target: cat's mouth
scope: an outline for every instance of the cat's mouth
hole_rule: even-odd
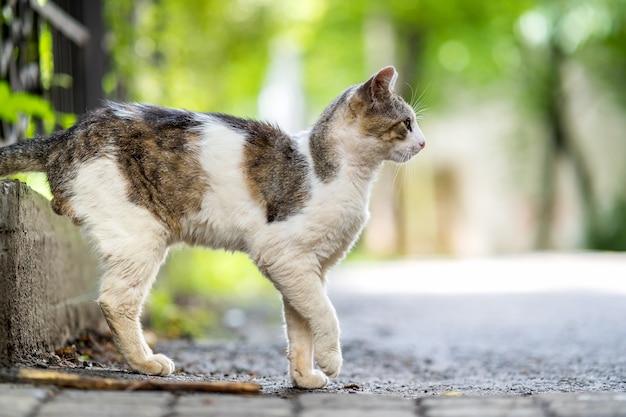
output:
[[[424,148],[425,144],[424,142],[420,143],[421,144],[411,146],[403,149],[398,149],[393,151],[390,159],[395,162],[402,163],[407,162],[413,158],[416,155]]]

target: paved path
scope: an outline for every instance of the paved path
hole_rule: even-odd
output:
[[[369,416],[573,416],[626,416],[626,256],[611,254],[576,254],[506,258],[495,261],[434,261],[352,266],[338,271],[329,290],[342,324],[342,341],[345,361],[341,376],[324,390],[308,393],[290,388],[285,376],[286,363],[280,325],[262,328],[249,311],[244,329],[257,328],[255,338],[226,342],[173,341],[160,343],[157,349],[174,357],[179,368],[176,378],[255,381],[263,385],[263,395],[252,397],[162,393],[82,391],[0,384],[0,416],[175,416],[212,415],[243,416]],[[87,373],[106,376],[138,378],[120,369],[86,369]]]
[[[83,417],[88,416],[179,417],[203,416],[258,417],[311,417],[336,415],[343,417],[366,417],[371,416],[394,417],[499,417],[595,417],[626,416],[626,393],[566,394],[541,395],[529,397],[432,397],[413,400],[396,397],[374,395],[305,394],[289,399],[262,396],[254,397],[203,394],[183,395],[155,392],[123,392],[60,390],[20,385],[0,384],[0,417]]]
[[[556,254],[552,255],[530,255],[484,260],[447,261],[441,260],[355,265],[341,272],[331,284],[331,297],[335,302],[342,326],[342,341],[347,348],[344,376],[351,376],[351,359],[359,367],[367,367],[367,363],[359,359],[364,355],[352,355],[350,350],[365,345],[378,365],[372,365],[379,376],[384,370],[383,365],[392,368],[396,376],[390,384],[380,377],[377,384],[388,389],[399,381],[407,387],[398,393],[409,397],[428,393],[438,395],[446,391],[459,391],[466,395],[535,394],[557,392],[626,391],[626,254]]]

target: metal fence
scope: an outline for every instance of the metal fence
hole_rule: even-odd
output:
[[[54,110],[59,112],[81,114],[90,108],[97,107],[103,95],[101,83],[106,67],[106,57],[103,44],[104,32],[101,0],[0,0],[0,81],[6,82],[13,93],[23,92],[42,97],[51,103]],[[17,122],[1,121],[0,141],[7,144],[23,139],[28,123],[26,116],[21,116]],[[53,69],[47,68],[55,74],[45,87],[42,81],[42,51],[51,46]],[[45,33],[51,35],[52,45],[46,44],[41,36]]]

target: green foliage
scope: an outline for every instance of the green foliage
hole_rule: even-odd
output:
[[[34,132],[35,125],[33,121],[35,117],[41,119],[44,123],[45,128],[49,131],[53,129],[56,120],[54,112],[49,102],[37,96],[22,92],[12,93],[6,81],[0,81],[0,114],[0,119],[4,120],[10,123],[17,123],[20,116],[29,116],[29,125],[26,132]],[[51,198],[49,188],[45,174],[36,173],[14,175],[13,178],[18,179],[26,183],[32,188],[49,199]]]
[[[133,7],[133,2],[117,1],[105,2],[105,9],[111,29],[113,54],[116,58],[116,71],[108,76],[104,86],[111,92],[120,84],[133,100],[143,101],[209,111],[235,111],[235,105],[239,114],[254,115],[256,106],[255,96],[260,87],[267,58],[267,49],[258,47],[272,38],[271,18],[266,6],[252,2],[236,2],[193,0],[182,3],[171,0],[166,0],[156,3],[144,1]]]
[[[276,297],[276,293],[269,281],[264,278],[248,258],[239,252],[235,254],[198,248],[184,248],[173,252],[162,271],[155,287],[150,296],[149,309],[149,325],[158,332],[169,337],[207,337],[208,333],[214,335],[220,321],[218,316],[231,305],[244,306],[253,304],[263,300],[269,303],[269,299]]]
[[[10,178],[16,179],[25,183],[32,189],[40,194],[46,198],[46,199],[51,200],[52,196],[46,174],[44,173],[22,173],[20,174],[15,174]]]
[[[57,124],[65,128],[71,126],[76,120],[76,116],[72,114],[55,112],[50,103],[46,100],[38,96],[22,92],[12,92],[9,87],[7,81],[0,81],[0,119],[10,123],[17,123],[20,117],[27,116],[29,122],[26,132],[28,136],[33,136],[35,131],[35,119],[40,119],[43,123],[46,132],[51,132]],[[26,173],[14,175],[13,177],[28,184],[30,187],[48,199],[52,198],[46,176],[42,173]]]
[[[160,286],[151,291],[149,306],[149,313],[147,317],[147,324],[155,331],[168,338],[205,338],[209,335],[214,335],[215,331],[219,324],[218,309],[210,300],[200,297],[187,298],[181,297],[177,290],[166,291]]]
[[[0,119],[4,120],[10,123],[17,123],[20,115],[25,115],[39,118],[42,120],[47,131],[52,131],[55,121],[55,114],[49,102],[42,98],[34,95],[22,92],[13,93],[6,81],[0,81],[0,103],[3,103],[0,107]]]
[[[247,301],[256,294],[263,293],[268,294],[273,292],[271,284],[263,278],[251,261],[242,253],[229,253],[221,251],[211,251],[201,248],[189,248],[187,249],[174,251],[164,269],[164,276],[161,285],[170,289],[175,289],[181,294],[188,296],[203,296],[209,298],[220,298],[226,295],[234,295],[238,300]]]
[[[44,89],[49,90],[51,86],[54,75],[53,39],[52,34],[48,25],[41,25],[39,41],[39,63],[41,82]]]
[[[602,217],[598,224],[590,223],[587,232],[587,238],[586,245],[587,249],[596,250],[621,251],[626,251],[626,198],[622,198],[615,201],[612,207],[606,215]]]

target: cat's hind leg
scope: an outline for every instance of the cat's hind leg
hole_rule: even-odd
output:
[[[169,375],[175,370],[174,362],[163,354],[154,354],[144,339],[140,321],[141,309],[150,289],[165,255],[165,245],[161,248],[142,248],[138,246],[127,249],[133,253],[107,255],[104,264],[105,271],[101,283],[100,296],[98,301],[107,322],[111,330],[118,348],[131,368],[138,372],[151,375]]]

